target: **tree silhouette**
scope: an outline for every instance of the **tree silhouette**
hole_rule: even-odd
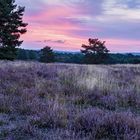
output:
[[[21,45],[23,41],[19,41],[20,35],[26,33],[26,29],[27,23],[23,23],[22,19],[25,8],[23,7],[18,6],[18,8],[16,4],[15,5],[15,0],[0,0],[0,59],[5,59],[12,60],[16,58],[16,53],[17,49],[16,47]]]
[[[84,54],[85,58],[85,62],[89,64],[95,63],[96,64],[105,63],[107,62],[108,54],[109,50],[107,49],[105,45],[105,41],[102,42],[98,39],[93,39],[89,38],[88,43],[89,41],[89,45],[84,45],[86,44],[81,45],[83,46],[81,47],[85,49],[80,51]]]
[[[40,58],[40,62],[49,63],[56,61],[55,60],[55,56],[53,50],[51,49],[52,48],[47,46],[45,47],[42,49],[41,48]]]

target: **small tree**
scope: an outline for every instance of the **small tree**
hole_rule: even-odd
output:
[[[40,62],[49,63],[56,61],[55,60],[55,56],[53,50],[51,49],[52,48],[47,46],[45,47],[42,49],[41,48],[40,58]]]
[[[89,38],[89,45],[84,45],[83,43],[82,48],[83,48],[85,49],[80,51],[84,54],[85,58],[85,62],[89,64],[96,63],[94,64],[107,63],[108,55],[109,50],[107,49],[105,45],[105,41],[102,42],[98,39],[93,39]]]
[[[27,23],[23,23],[22,19],[25,8],[23,7],[17,7],[16,3],[15,5],[15,0],[0,0],[0,59],[5,59],[12,60],[16,58],[16,53],[17,49],[16,47],[21,45],[23,41],[19,41],[20,35],[26,33],[26,29]]]

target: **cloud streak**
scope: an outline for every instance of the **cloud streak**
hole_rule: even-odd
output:
[[[63,44],[67,41],[63,40],[54,40],[48,39],[50,40],[37,41],[35,42],[40,42],[40,43],[44,42],[45,43],[49,42],[56,43]]]
[[[34,49],[43,47],[43,45],[47,45],[51,46],[55,49],[60,50],[58,49],[69,50],[80,50],[81,44],[86,42],[89,38],[96,37],[107,41],[108,48],[112,51],[126,52],[131,51],[140,51],[140,40],[139,42],[140,32],[139,30],[140,26],[140,0],[128,0],[124,1],[120,0],[64,0],[36,0],[36,3],[32,0],[23,1],[21,0],[17,0],[18,5],[25,5],[26,9],[24,20],[29,23],[28,30],[27,34],[23,36],[25,42],[22,47],[29,48],[34,48]],[[35,41],[40,39],[40,42]]]

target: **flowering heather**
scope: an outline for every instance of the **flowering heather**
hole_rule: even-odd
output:
[[[0,64],[0,139],[5,140],[58,140],[140,140],[140,110],[139,112],[140,104],[140,65],[87,65],[65,64],[44,64],[36,62],[26,62],[14,61],[16,62],[1,61]]]

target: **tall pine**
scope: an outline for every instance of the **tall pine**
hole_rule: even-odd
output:
[[[26,29],[27,23],[24,23],[22,19],[23,18],[23,14],[25,9],[25,7],[21,7],[16,5],[15,2],[15,0],[0,0],[0,59],[14,60],[16,57],[17,47],[21,45],[23,41],[20,41],[19,39],[21,34],[27,33],[25,32],[27,31]]]

